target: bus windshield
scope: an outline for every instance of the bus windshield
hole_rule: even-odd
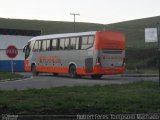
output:
[[[25,46],[24,50],[25,54],[25,59],[27,59],[29,57],[31,49],[30,44],[30,42],[27,42],[29,43]]]

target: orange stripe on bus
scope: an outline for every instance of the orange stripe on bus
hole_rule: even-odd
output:
[[[36,69],[37,72],[44,72],[53,73],[57,73],[68,74],[68,68],[64,67],[47,67],[41,66],[37,66]]]
[[[109,75],[116,74],[120,74],[124,73],[125,69],[124,67],[112,68],[103,68],[95,66],[93,69],[77,68],[76,70],[77,74],[81,75],[85,75],[98,74]],[[69,73],[69,69],[66,67],[51,67],[37,66],[36,69],[37,72],[53,73],[58,73],[67,74]],[[31,72],[31,67],[25,67],[25,70],[29,72],[30,70]]]
[[[26,72],[30,72],[31,71],[31,67],[29,66],[25,66],[25,70]]]

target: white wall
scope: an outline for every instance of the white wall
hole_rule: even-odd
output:
[[[18,54],[14,60],[24,60],[24,56],[23,49],[22,51],[24,45],[27,45],[25,44],[29,41],[28,40],[32,38],[32,36],[26,36],[10,35],[0,35],[0,60],[10,60],[10,59],[6,54],[6,50],[8,46],[13,45],[18,49]]]

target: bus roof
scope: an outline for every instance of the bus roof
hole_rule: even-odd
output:
[[[69,33],[57,34],[45,35],[34,37],[28,41],[37,40],[49,39],[60,38],[69,37],[73,37],[87,35],[95,35],[96,31],[88,31],[90,32],[85,32],[73,33]]]

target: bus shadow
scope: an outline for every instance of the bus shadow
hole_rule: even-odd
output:
[[[64,78],[62,79],[66,78],[68,81],[68,79],[77,80],[99,80],[103,81],[110,80],[115,80],[113,81],[118,80],[120,79],[120,77],[114,76],[107,75],[109,76],[106,75],[99,79],[94,79],[89,76],[83,76],[75,78],[72,78],[68,75],[60,74],[56,76],[51,74],[42,74],[38,76],[43,77],[47,77],[60,78]]]

